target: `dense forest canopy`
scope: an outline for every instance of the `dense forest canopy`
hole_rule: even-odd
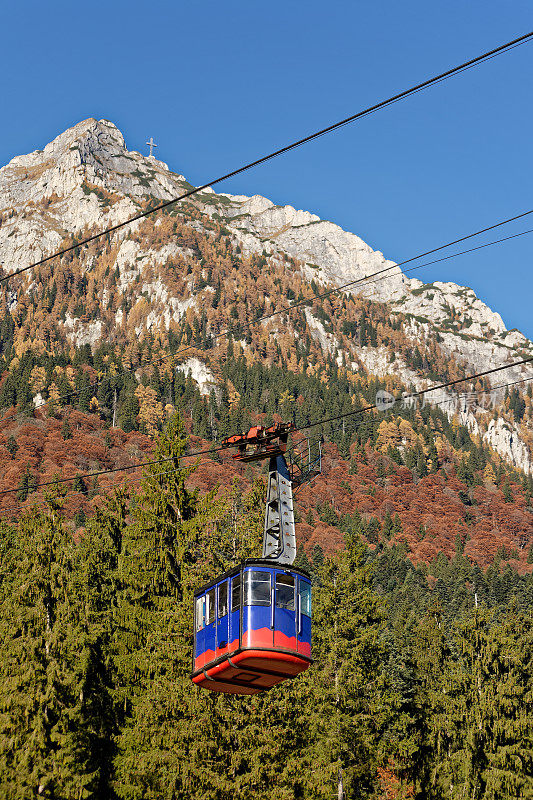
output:
[[[156,440],[154,457],[171,459],[162,475],[160,464],[147,468],[139,492],[118,491],[99,506],[76,544],[64,516],[61,485],[48,492],[45,510],[27,510],[16,525],[2,523],[0,703],[0,793],[6,800],[39,796],[53,798],[332,798],[342,777],[347,797],[491,798],[526,797],[532,792],[531,619],[533,592],[531,577],[495,564],[484,571],[457,552],[453,560],[438,558],[429,570],[407,561],[405,548],[394,544],[371,548],[362,541],[356,521],[342,522],[345,547],[335,555],[326,556],[319,545],[298,554],[298,563],[310,569],[313,577],[313,666],[304,674],[261,696],[243,698],[212,694],[190,683],[193,588],[258,550],[262,533],[263,483],[255,481],[245,493],[239,483],[225,496],[190,489],[195,467],[179,461],[188,446],[183,421],[175,414]]]

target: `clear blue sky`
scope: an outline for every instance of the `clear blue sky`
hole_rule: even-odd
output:
[[[156,155],[197,185],[532,29],[533,19],[531,0],[362,1],[230,0],[167,0],[76,3],[63,0],[21,0],[3,6],[0,64],[3,123],[0,135],[0,165],[16,155],[41,147],[66,128],[87,117],[108,118],[122,130],[129,148],[146,153],[145,142],[151,135],[159,145]],[[248,194],[260,193],[279,203],[305,208],[352,231],[397,261],[532,207],[531,158],[533,44],[528,44],[229,182],[219,190]],[[532,236],[425,269],[417,275],[424,280],[452,280],[469,286],[512,326],[533,338],[532,297]],[[533,220],[510,226],[509,233],[533,227]]]

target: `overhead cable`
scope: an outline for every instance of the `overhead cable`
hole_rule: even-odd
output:
[[[533,356],[524,359],[460,378],[449,381],[401,396],[401,400],[419,397],[428,393],[469,381],[505,370],[531,363],[533,362]],[[56,479],[38,484],[34,488],[34,490],[52,485],[58,485],[80,479],[97,477],[106,474],[128,471],[146,466],[174,461],[175,456],[163,459],[151,460],[140,462],[124,467],[118,467],[87,473],[78,473],[73,476]],[[294,428],[294,432],[308,430],[312,428],[367,412],[378,408],[378,404],[370,404],[362,408],[305,424]],[[191,452],[181,455],[179,459],[195,458],[201,455],[208,455],[228,449],[228,445]],[[0,490],[0,496],[20,491],[19,487],[10,489]]]
[[[453,395],[441,400],[432,403],[432,407],[439,406],[445,406],[451,403],[453,403],[463,398],[470,398],[472,393],[470,392],[462,392],[455,395]],[[492,393],[498,390],[511,387],[528,382],[533,380],[533,375],[516,380],[490,387],[489,393]],[[333,431],[339,431],[343,426],[346,420],[342,420],[342,425],[332,425],[327,434],[329,434]],[[351,419],[349,422],[354,424],[356,430],[360,427],[362,423]],[[405,395],[398,399],[401,401],[409,401],[411,395]],[[386,410],[392,412],[393,404]]]
[[[400,399],[403,401],[416,398],[435,391],[453,386],[463,382],[487,376],[503,370],[524,365],[533,362],[533,356],[510,364],[504,365],[470,375],[464,378],[460,378],[432,386],[426,389],[420,390],[402,395]],[[356,414],[376,409],[378,408],[377,404],[369,404],[363,408],[324,419],[301,426],[297,429],[303,431],[337,420],[353,416]]]
[[[287,145],[198,187],[194,187],[180,196],[163,202],[152,208],[137,214],[100,232],[83,239],[35,262],[0,278],[0,283],[7,281],[13,277],[34,268],[124,227],[203,191],[301,146],[376,112],[409,96],[424,90],[447,79],[530,41],[533,37],[532,31],[497,47],[418,84],[400,92],[367,108]]]
[[[147,477],[154,478],[174,474],[184,469],[180,466],[173,469],[167,469],[161,472],[155,473],[151,473],[148,475],[133,476],[130,478],[130,482],[141,480]],[[4,513],[12,511],[21,511],[21,506],[12,506],[1,509],[1,513]],[[61,500],[65,497],[81,493],[77,491],[67,491],[58,498]],[[204,459],[199,462],[199,464],[212,463],[210,459]],[[45,498],[35,498],[36,502],[46,502]],[[44,508],[38,508],[35,504],[31,506],[32,509],[36,507],[38,511],[44,511]],[[97,497],[102,498],[102,495],[97,495]],[[127,488],[119,486],[116,488]]]
[[[533,213],[533,209],[483,229],[425,252],[362,277],[302,300],[278,310],[262,316],[251,322],[246,322],[245,327],[249,329],[276,316],[291,313],[294,309],[306,306],[312,301],[324,298],[353,286],[362,286],[384,280],[397,274],[391,275],[383,274],[413,261],[489,231]],[[533,229],[524,231],[505,237],[437,259],[414,266],[404,271],[405,274],[421,269],[427,266],[454,258],[532,233]],[[176,357],[191,350],[205,350],[189,344],[185,347],[150,360],[136,365],[134,369],[123,371],[131,372],[146,366],[157,365],[170,358]],[[78,396],[84,392],[96,389],[106,376],[102,376],[96,381],[76,390],[62,395],[59,400],[63,405],[65,400]],[[213,339],[225,338],[231,335],[231,330],[227,329],[216,334],[212,334]],[[25,412],[20,411],[0,420],[0,425],[15,418]],[[44,400],[35,406],[34,410],[44,407],[48,404],[49,400]]]

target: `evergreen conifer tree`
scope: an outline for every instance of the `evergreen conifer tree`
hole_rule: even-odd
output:
[[[112,721],[106,728],[103,721],[112,704],[103,678],[103,656],[96,630],[88,616],[88,609],[96,598],[94,587],[81,579],[80,568],[88,565],[88,543],[82,554],[62,524],[59,500],[50,497],[47,512],[30,511],[18,524],[16,541],[11,543],[16,552],[16,567],[3,585],[0,622],[0,796],[10,800],[33,797],[65,798],[71,800],[106,797],[107,767],[103,751],[111,745]]]
[[[486,609],[475,609],[470,617],[457,626],[456,645],[459,658],[457,665],[448,670],[450,690],[453,702],[447,716],[449,729],[452,733],[452,748],[446,760],[449,766],[449,783],[464,796],[495,799],[526,797],[533,792],[533,752],[531,747],[533,727],[532,680],[532,621],[513,611],[503,623],[498,623]],[[443,763],[441,768],[444,775],[448,772]]]
[[[119,688],[119,700],[125,715],[115,762],[115,790],[120,798],[170,798],[195,795],[190,793],[187,749],[194,745],[194,720],[197,716],[196,705],[208,702],[208,697],[199,697],[189,679],[192,632],[191,607],[195,580],[202,577],[191,572],[190,567],[201,555],[198,525],[202,509],[197,492],[186,489],[186,481],[195,468],[182,466],[180,459],[186,450],[187,440],[181,419],[176,415],[168,423],[156,443],[154,458],[158,463],[148,468],[133,510],[133,523],[125,528],[119,562],[119,579],[122,586],[118,602],[117,619],[120,633],[116,640],[115,666]]]
[[[380,755],[376,744],[386,724],[390,702],[383,668],[385,653],[381,636],[383,625],[382,603],[372,589],[372,575],[370,566],[364,564],[364,547],[351,537],[347,537],[347,550],[336,559],[325,559],[320,572],[320,588],[315,589],[314,612],[314,656],[317,662],[317,668],[301,677],[302,682],[311,681],[312,707],[309,712],[309,746],[302,758],[307,760],[307,792],[309,797],[331,798],[337,786],[339,769],[343,771],[348,796],[371,797],[374,790]]]

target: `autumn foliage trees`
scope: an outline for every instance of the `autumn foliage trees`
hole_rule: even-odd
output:
[[[531,480],[510,469],[478,439],[446,417],[438,408],[356,416],[344,425],[324,425],[328,443],[324,446],[323,471],[310,489],[303,486],[299,496],[302,520],[297,531],[308,549],[318,542],[329,552],[342,546],[344,529],[356,523],[360,535],[374,547],[393,541],[405,544],[415,561],[431,562],[441,551],[452,557],[459,546],[467,556],[487,567],[500,550],[519,570],[529,570],[528,557],[531,541]],[[216,442],[236,430],[245,430],[253,421],[295,417],[299,422],[355,408],[350,382],[334,371],[328,381],[246,361],[228,352],[220,373],[222,392],[202,395],[190,374],[158,370],[151,381],[131,386],[130,378],[102,355],[91,356],[94,365],[107,364],[108,375],[96,389],[96,409],[76,410],[69,403],[83,405],[88,395],[83,384],[78,396],[50,401],[29,416],[10,409],[0,427],[1,490],[15,488],[17,493],[0,494],[0,507],[15,519],[22,503],[28,505],[43,495],[35,486],[52,480],[56,474],[73,477],[65,507],[69,516],[90,514],[98,496],[116,483],[138,480],[139,471],[83,478],[83,474],[127,466],[150,457],[152,437],[177,408],[181,408],[198,449],[204,450],[215,439],[213,457],[200,465],[197,479],[204,489],[230,482],[235,468],[249,484],[258,471],[251,467],[225,467],[226,455],[216,453]],[[358,382],[362,405],[375,391],[375,385]],[[84,361],[79,367],[82,375],[96,367]],[[77,385],[68,366],[60,374]],[[324,510],[326,506],[335,511],[329,518]]]

